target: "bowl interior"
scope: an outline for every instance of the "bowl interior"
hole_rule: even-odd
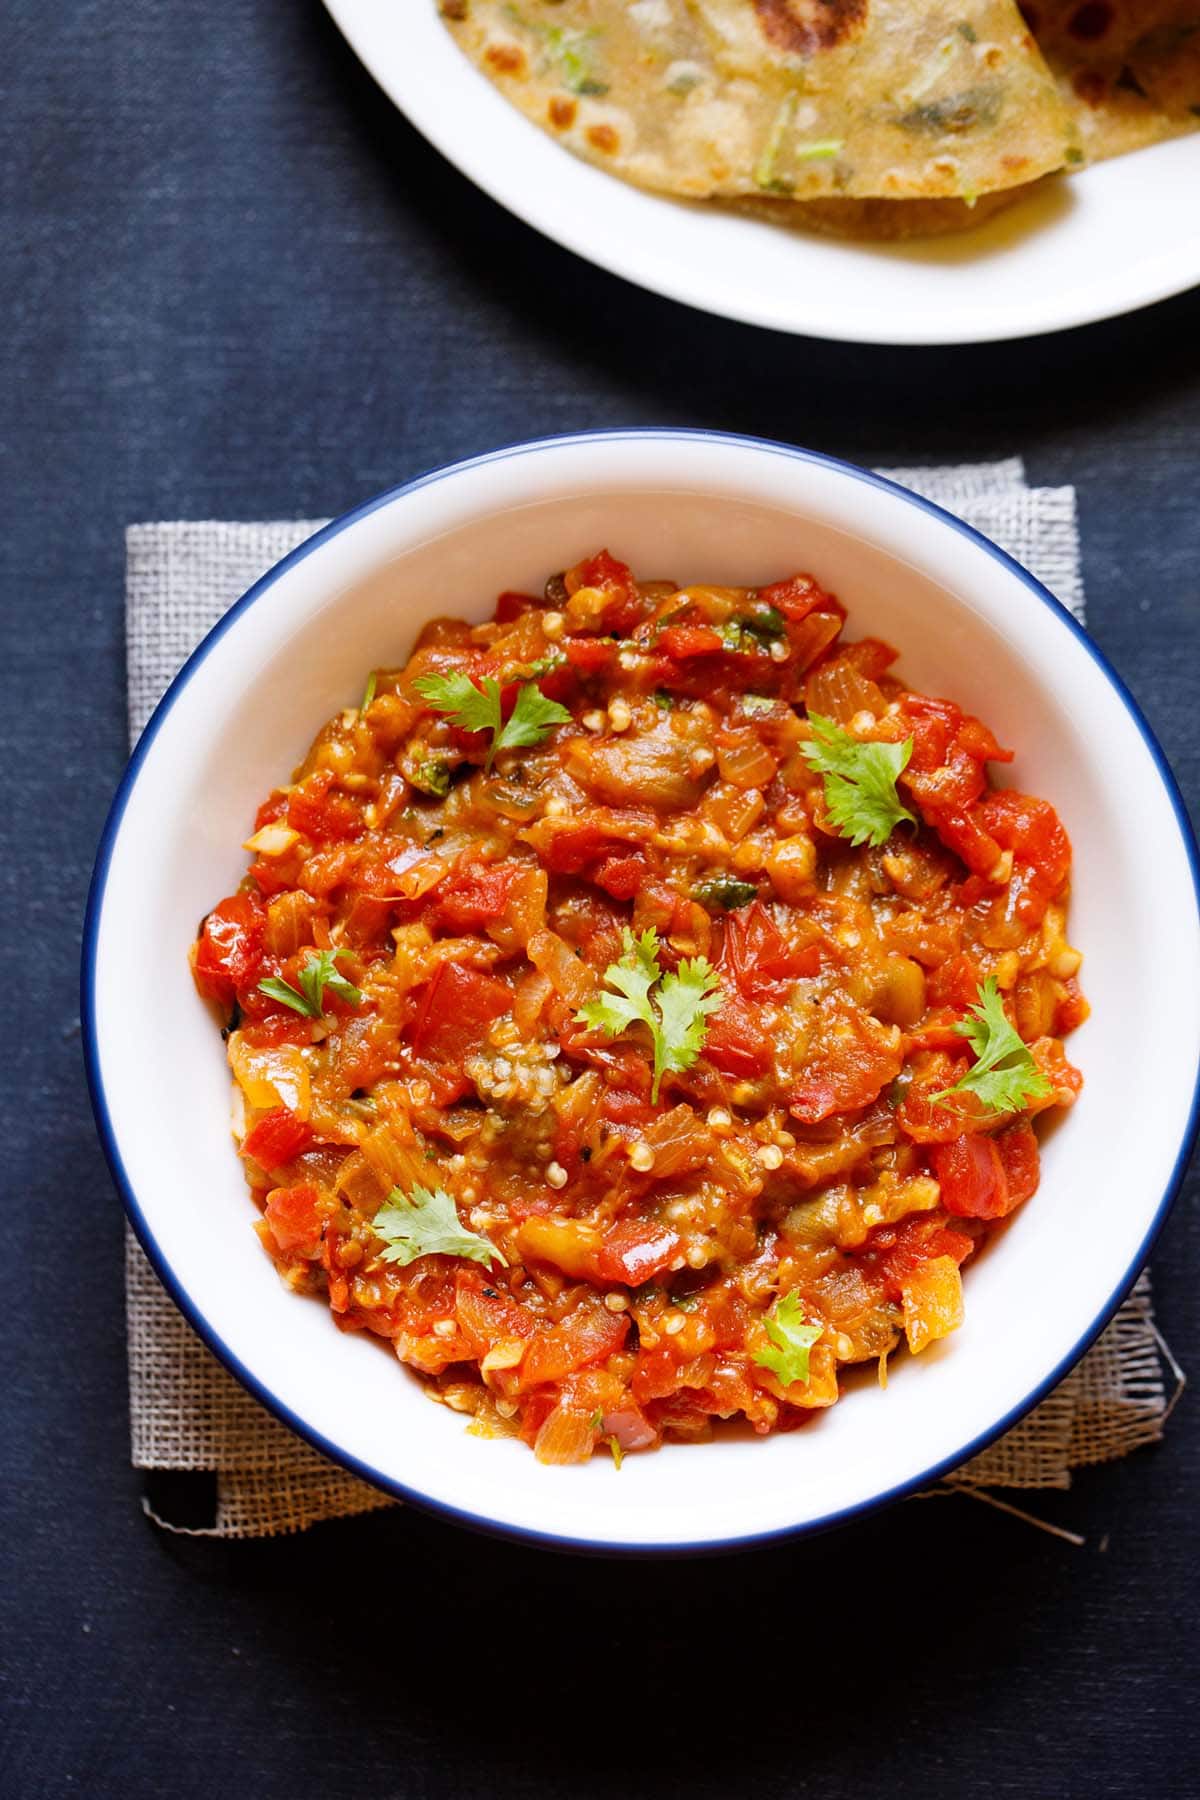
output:
[[[577,440],[488,458],[400,492],[300,552],[217,632],[158,717],[120,810],[98,901],[92,970],[94,1079],[115,1157],[145,1241],[209,1339],[293,1422],[376,1480],[494,1525],[563,1541],[632,1546],[712,1545],[830,1520],[959,1459],[1064,1368],[1133,1275],[1173,1177],[1194,1093],[1198,1049],[1192,997],[1200,984],[1195,900],[1185,840],[1141,728],[1083,640],[1007,561],[923,505],[836,467],[760,445],[666,437]],[[901,649],[900,675],[977,711],[1018,755],[1005,779],[1058,805],[1077,856],[1069,935],[1085,954],[1082,980],[1095,1012],[1070,1046],[1087,1082],[1077,1108],[1045,1138],[1043,1188],[966,1277],[966,1325],[919,1359],[897,1358],[886,1394],[868,1381],[800,1433],[760,1442],[736,1436],[627,1461],[618,1478],[605,1458],[571,1471],[543,1469],[521,1445],[476,1440],[373,1340],[338,1334],[323,1305],[287,1294],[251,1233],[253,1213],[228,1130],[231,1088],[216,1028],[190,983],[186,950],[205,911],[241,877],[256,802],[290,773],[324,719],[359,696],[369,667],[402,662],[422,621],[442,611],[483,619],[504,587],[531,588],[602,543],[644,575],[752,583],[808,568],[850,607],[848,635],[879,634]]]

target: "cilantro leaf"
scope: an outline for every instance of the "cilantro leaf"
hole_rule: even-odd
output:
[[[543,695],[536,682],[521,684],[512,713],[494,741],[492,755],[503,749],[536,744],[544,739],[553,726],[570,722],[571,714],[565,707]]]
[[[451,771],[450,766],[443,758],[426,758],[419,763],[410,771],[410,780],[417,789],[435,798],[445,798],[449,792]]]
[[[637,937],[626,926],[622,931],[623,949],[621,958],[606,969],[605,981],[616,993],[603,993],[585,1003],[576,1016],[579,1021],[614,1037],[636,1022],[642,1022],[654,1032],[657,1020],[649,998],[650,990],[662,973],[657,956],[657,933],[652,927]]]
[[[989,976],[979,990],[979,1002],[970,1009],[970,1017],[955,1024],[955,1030],[968,1039],[977,1059],[955,1085],[932,1096],[938,1102],[957,1092],[974,1093],[992,1113],[1000,1114],[1022,1110],[1030,1099],[1044,1098],[1052,1091],[1050,1082],[1037,1065],[1029,1047],[1008,1020],[995,978]]]
[[[507,1267],[505,1256],[487,1239],[462,1227],[453,1198],[441,1188],[432,1191],[420,1185],[414,1185],[410,1199],[398,1186],[392,1189],[385,1204],[374,1216],[371,1229],[386,1243],[381,1260],[405,1266],[422,1257],[433,1254],[461,1257],[485,1264],[495,1261]]]
[[[779,1298],[763,1324],[774,1348],[755,1352],[753,1361],[774,1373],[782,1385],[789,1386],[795,1383],[808,1383],[810,1371],[810,1351],[821,1337],[823,1328],[820,1324],[804,1322],[802,1302],[798,1291],[794,1290]]]
[[[710,913],[735,911],[757,899],[758,889],[755,884],[740,880],[726,873],[718,873],[701,880],[693,890],[693,898]]]
[[[721,1004],[719,977],[704,958],[684,960],[676,971],[663,973],[658,957],[658,937],[653,927],[636,937],[626,926],[623,930],[623,952],[618,962],[608,965],[604,979],[609,989],[586,1003],[575,1015],[578,1021],[614,1037],[639,1022],[650,1030],[654,1052],[651,1102],[657,1104],[662,1075],[684,1071],[696,1061],[707,1036],[706,1016]]]
[[[571,722],[569,710],[544,696],[535,681],[521,684],[512,713],[506,723],[502,718],[502,687],[493,676],[482,676],[477,682],[461,671],[419,677],[414,685],[421,696],[454,725],[469,731],[487,731],[493,734],[484,769],[490,770],[496,754],[503,749],[540,743],[554,725]]]
[[[683,1072],[695,1062],[706,1041],[707,1031],[706,1016],[722,1005],[719,977],[703,957],[683,960],[677,971],[664,973],[659,984],[658,996],[661,1030],[656,1036],[654,1079],[652,1098],[656,1101],[661,1074]]]
[[[343,947],[330,950],[312,951],[298,973],[299,989],[276,977],[265,978],[258,983],[258,990],[304,1016],[315,1019],[322,1018],[326,989],[353,1006],[362,1005],[362,992],[336,969],[336,958],[348,953]]]
[[[495,733],[501,726],[501,689],[494,677],[483,676],[478,683],[460,670],[420,677],[414,683],[417,692],[454,725],[469,731],[487,730]]]
[[[915,815],[900,803],[895,782],[912,755],[912,737],[901,744],[859,741],[828,717],[810,712],[808,716],[814,732],[813,740],[803,746],[804,757],[824,778],[826,810],[839,833],[854,845],[882,846],[900,822],[918,823]]]

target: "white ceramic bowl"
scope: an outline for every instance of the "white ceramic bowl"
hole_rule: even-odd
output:
[[[100,850],[84,939],[84,1020],[93,1099],[108,1158],[137,1233],[170,1292],[209,1345],[258,1397],[317,1446],[382,1487],[469,1522],[561,1546],[662,1552],[723,1547],[831,1524],[921,1485],[984,1446],[1063,1376],[1111,1314],[1141,1266],[1180,1176],[1194,1120],[1200,1047],[1200,960],[1195,853],[1172,777],[1131,699],[1072,618],[1011,558],[938,508],[861,470],[774,444],[699,433],[654,431],[601,434],[519,446],[436,472],[360,507],[289,555],[234,607],[185,666],[148,726],[118,793]],[[799,1434],[712,1442],[568,1470],[544,1468],[518,1443],[475,1439],[373,1340],[336,1331],[324,1306],[287,1293],[253,1237],[253,1211],[229,1134],[230,1081],[213,1020],[193,989],[186,954],[200,917],[244,872],[243,840],[258,799],[289,772],[326,716],[358,695],[369,666],[403,662],[419,624],[438,611],[487,617],[501,588],[529,588],[603,544],[644,574],[751,584],[808,568],[848,603],[852,635],[876,633],[900,646],[905,678],[975,709],[1018,754],[1010,780],[1058,805],[1076,849],[1071,925],[1094,1015],[1070,1042],[1086,1083],[1077,1107],[1045,1141],[1042,1189],[966,1279],[966,1324],[919,1359],[898,1357],[886,1393],[866,1382]]]

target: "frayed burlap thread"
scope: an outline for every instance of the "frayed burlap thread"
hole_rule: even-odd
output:
[[[192,1471],[216,1476],[216,1509],[210,1524],[181,1527],[144,1502],[147,1514],[167,1529],[225,1538],[259,1537],[299,1531],[319,1521],[394,1505],[390,1497],[333,1464],[267,1413],[206,1349],[170,1300],[130,1232],[127,1239],[126,1284],[132,1462],[143,1471]],[[154,707],[191,651],[234,601],[277,561],[316,531],[323,521],[252,523],[197,521],[136,524],[127,531],[127,631],[128,707],[131,742],[136,742]],[[1074,1467],[1115,1459],[1159,1438],[1168,1406],[1147,1276],[1143,1278],[1086,1359],[1024,1421],[949,1479],[973,1490],[1066,1488]],[[1002,463],[889,471],[897,480],[959,515],[1010,552],[1082,619],[1083,597],[1073,488],[1028,488],[1018,459]]]

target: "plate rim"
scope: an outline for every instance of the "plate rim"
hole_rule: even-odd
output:
[[[1135,699],[1102,650],[1062,603],[1009,553],[947,509],[888,478],[828,454],[750,435],[671,427],[628,427],[523,440],[438,466],[370,498],[337,517],[275,563],[220,618],[186,660],[156,706],[129,759],[105,821],[90,882],[82,935],[80,994],[83,1049],[89,1093],[102,1150],[129,1221],[158,1278],[186,1320],[227,1370],[273,1415],[322,1454],[385,1493],[479,1532],[536,1546],[593,1555],[676,1558],[728,1553],[812,1536],[869,1515],[913,1493],[983,1450],[1026,1415],[1068,1374],[1107,1325],[1135,1283],[1178,1194],[1200,1123],[1200,1058],[1193,1076],[1193,1093],[1170,1174],[1127,1269],[1080,1338],[1028,1395],[964,1446],[886,1490],[813,1519],[738,1535],[663,1543],[583,1538],[495,1519],[430,1496],[337,1446],[280,1399],[211,1326],[160,1248],[126,1170],[109,1113],[97,1025],[96,984],[99,939],[108,876],[123,818],[143,765],[170,710],[210,651],[241,616],[295,565],[369,515],[407,495],[460,472],[570,444],[639,440],[704,441],[769,451],[854,478],[869,488],[896,494],[977,545],[1008,570],[1076,636],[1114,690],[1145,745],[1172,810],[1191,877],[1193,902],[1200,922],[1200,852],[1174,773]]]

